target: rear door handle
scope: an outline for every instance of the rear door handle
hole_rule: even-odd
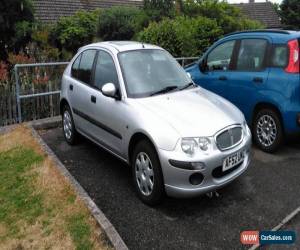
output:
[[[254,77],[253,80],[253,82],[258,83],[263,83],[263,78],[261,77]]]
[[[224,81],[228,79],[227,78],[226,76],[220,76],[219,79],[220,80]]]
[[[73,85],[71,84],[70,83],[69,88],[72,92],[73,90]]]
[[[91,97],[91,101],[92,103],[96,103],[96,97],[92,95]]]

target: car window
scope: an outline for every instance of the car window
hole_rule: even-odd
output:
[[[287,65],[288,59],[288,50],[287,46],[283,45],[275,45],[273,48],[272,52],[271,61],[271,66],[276,67],[284,67]]]
[[[267,46],[267,41],[262,39],[245,39],[241,41],[239,53],[238,52],[237,64],[236,69],[240,71],[259,71],[263,69],[264,68],[264,64],[265,54]]]
[[[96,63],[95,72],[94,85],[99,89],[101,89],[104,84],[109,83],[114,83],[117,87],[118,83],[118,77],[115,65],[113,59],[110,54],[104,51],[99,51],[98,56]]]
[[[73,64],[72,67],[71,72],[71,76],[77,79],[78,79],[79,65],[80,65],[81,53],[76,59]]]
[[[83,52],[81,57],[78,75],[78,79],[83,82],[89,84],[91,84],[91,79],[94,61],[96,53],[96,50],[87,50]]]
[[[231,63],[232,54],[234,49],[235,41],[233,40],[234,41],[230,41],[223,43],[214,49],[210,52],[207,58],[207,62],[208,70],[211,71],[216,70],[223,71],[228,71]]]

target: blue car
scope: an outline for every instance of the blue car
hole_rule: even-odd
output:
[[[300,32],[295,31],[275,30],[257,30],[253,31],[247,31],[230,34],[219,40],[194,64],[187,67],[186,70],[191,76],[194,82],[203,87],[227,99],[237,106],[244,114],[246,119],[252,130],[253,137],[254,141],[263,151],[271,153],[277,150],[282,144],[286,135],[300,132],[300,84],[299,61]]]

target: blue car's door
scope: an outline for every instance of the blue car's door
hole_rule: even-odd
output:
[[[228,99],[240,109],[245,115],[247,120],[250,121],[253,109],[257,101],[258,100],[263,98],[261,94],[266,87],[269,71],[269,70],[266,66],[267,58],[267,54],[269,41],[264,38],[245,38],[237,41],[237,50],[233,59],[234,63],[233,67],[234,73],[231,74],[230,81],[226,87],[228,94]]]
[[[205,65],[202,70],[197,67],[190,72],[194,81],[199,85],[209,90],[226,98],[229,98],[229,94],[226,87],[231,77],[232,60],[234,52],[236,41],[234,40],[229,40],[217,45],[213,49],[209,51],[207,55],[204,57],[203,62]]]

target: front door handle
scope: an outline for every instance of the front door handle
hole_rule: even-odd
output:
[[[69,88],[72,92],[73,90],[73,85],[71,84],[70,83]]]
[[[253,82],[258,83],[263,83],[263,78],[261,77],[254,77],[253,80]]]
[[[92,103],[96,103],[96,97],[92,95],[91,97],[91,101]]]
[[[220,80],[224,81],[228,79],[227,78],[226,76],[220,76],[219,79]]]

